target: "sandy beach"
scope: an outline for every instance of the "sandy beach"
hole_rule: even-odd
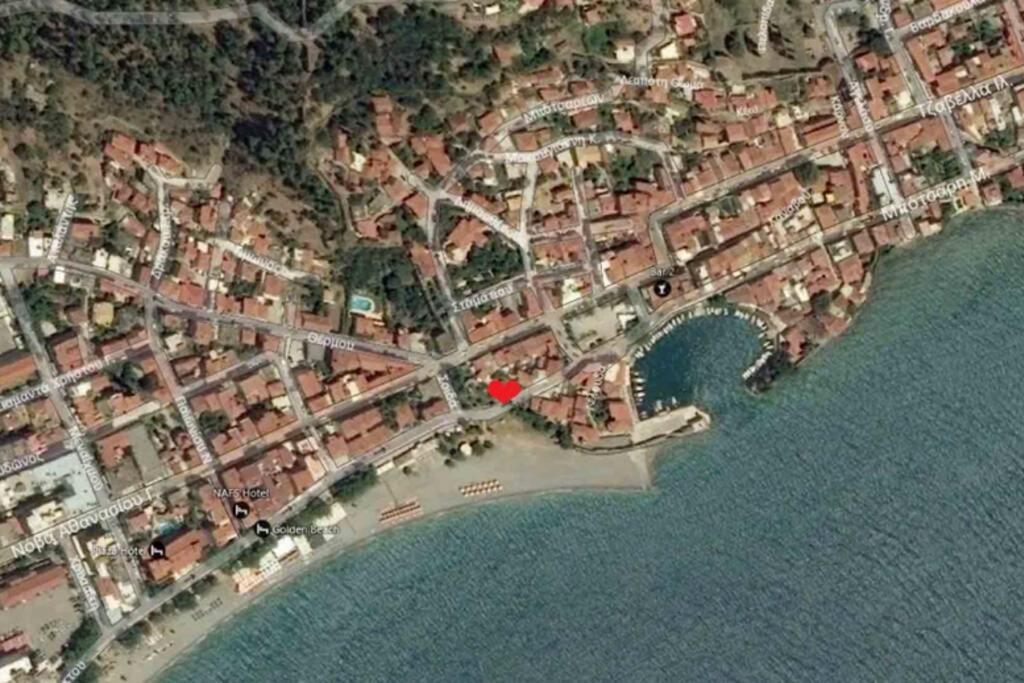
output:
[[[588,455],[563,450],[540,434],[526,430],[518,421],[505,419],[495,423],[487,436],[495,445],[482,456],[469,456],[452,466],[445,465],[440,454],[431,449],[416,460],[409,475],[396,468],[381,475],[377,484],[346,507],[347,516],[338,535],[306,558],[293,560],[269,581],[247,595],[239,595],[227,576],[202,597],[197,608],[173,613],[159,622],[160,640],[129,650],[116,643],[99,657],[103,681],[141,682],[155,679],[176,660],[222,624],[296,577],[345,551],[353,551],[381,533],[400,526],[453,513],[473,506],[543,494],[583,490],[606,491],[642,491],[650,488],[652,463],[655,448],[641,448],[625,453]],[[381,512],[400,506],[415,508],[415,514],[381,523]],[[490,482],[491,492],[472,496],[464,495],[462,487],[477,485]]]

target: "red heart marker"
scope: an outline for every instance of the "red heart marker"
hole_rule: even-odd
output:
[[[487,390],[490,395],[502,404],[507,404],[517,396],[522,388],[518,381],[514,380],[503,381],[493,380],[488,385]]]

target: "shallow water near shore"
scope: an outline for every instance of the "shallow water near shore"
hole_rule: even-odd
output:
[[[1018,214],[979,215],[883,262],[868,306],[850,331],[763,397],[742,391],[739,374],[758,352],[754,332],[734,318],[705,318],[678,328],[642,361],[649,397],[674,390],[712,410],[712,431],[678,444],[660,462],[654,492],[632,494],[572,494],[490,506],[391,532],[278,590],[214,634],[160,678],[162,683],[320,681],[628,681],[1008,680],[1024,676],[1024,425],[1024,243]]]

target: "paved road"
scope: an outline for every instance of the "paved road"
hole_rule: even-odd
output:
[[[475,203],[457,195],[441,190],[438,198],[454,205],[483,222],[489,227],[523,250],[528,249],[528,238],[526,234],[515,229],[499,217]]]
[[[631,135],[617,131],[600,131],[602,132],[567,135],[548,143],[539,149],[527,152],[500,151],[479,153],[481,158],[507,163],[526,164],[534,164],[541,160],[555,156],[565,151],[584,146],[610,144],[633,147],[654,152],[661,156],[667,156],[672,150],[670,146],[664,143],[639,136]]]
[[[655,48],[667,40],[669,33],[666,27],[668,22],[669,16],[662,0],[651,0],[651,25],[647,35],[636,47],[636,71],[638,76],[647,78],[651,76],[652,59],[651,55]]]
[[[876,160],[881,165],[886,176],[891,181],[886,183],[890,203],[902,202],[903,198],[889,162],[885,147],[880,138],[877,125],[870,116],[865,90],[856,72],[850,52],[842,39],[837,26],[836,13],[839,7],[846,6],[845,2],[828,6],[825,16],[828,41],[836,59],[839,63],[844,78],[857,107],[858,114],[862,121],[863,131],[867,133],[869,143]]]
[[[293,281],[299,281],[317,278],[311,274],[279,263],[268,257],[256,254],[246,247],[223,238],[216,237],[210,240],[214,245],[233,255],[238,259],[250,263],[263,270],[280,277]]]
[[[709,298],[757,278],[825,243],[852,233],[882,220],[876,211],[800,241],[738,272],[708,284],[699,291],[670,302],[653,312],[640,300],[641,324],[627,335],[618,336],[575,358],[568,368],[525,388],[515,403],[524,403],[561,385],[569,372],[591,358],[627,354],[631,347],[685,310]],[[442,365],[460,365],[477,356],[544,329],[557,329],[559,313],[552,311],[505,334],[471,346],[463,341],[456,350],[440,358],[341,335],[331,337],[359,349],[399,357],[417,364],[417,370],[401,379],[314,415],[303,409],[294,427],[318,436],[318,426],[383,395],[437,376]],[[492,420],[511,410],[511,406],[494,405],[475,409],[458,408],[400,434],[379,449],[339,465],[326,456],[331,467],[327,475],[270,521],[283,521],[359,467],[385,461],[463,420]],[[144,297],[152,323],[157,306],[179,315],[251,326],[285,338],[286,344],[307,340],[310,331],[285,324],[184,306],[160,295],[134,281],[91,266],[61,260],[69,270],[112,278]],[[189,578],[148,599],[114,630],[108,630],[86,657],[87,662],[109,644],[116,635],[147,616],[193,582],[226,565],[256,540],[249,532],[226,550],[203,562]],[[681,197],[657,215],[657,220],[700,206],[740,187],[766,179],[837,142],[833,140],[723,181],[691,197]],[[462,160],[439,187],[430,187],[405,169],[405,180],[429,197],[432,207],[439,201],[459,200],[444,188],[462,175],[471,163],[489,157],[479,149]],[[552,105],[543,103],[504,122],[492,137],[499,141],[544,114]],[[530,240],[521,220],[517,230],[482,209],[482,219],[526,251]],[[156,494],[179,487],[187,477],[215,475],[214,466],[207,466],[153,484]],[[577,182],[573,183],[581,220],[580,228],[591,255],[590,269],[598,276],[595,248],[586,227],[586,215]],[[670,157],[667,145],[611,133],[603,141],[637,145]],[[295,406],[305,408],[284,359],[274,358]],[[12,268],[19,265],[39,265],[44,259],[0,258],[0,270],[8,287]],[[650,49],[658,42],[658,21],[642,46],[637,65],[642,72],[648,70]],[[341,3],[313,29],[299,38],[307,40],[357,3]],[[875,123],[877,127],[901,124],[920,116],[912,110]],[[623,287],[635,299],[640,295],[633,287],[653,274],[643,273],[613,287]],[[837,53],[847,80],[856,78],[844,48],[837,42]],[[861,131],[850,139],[869,138],[873,148],[879,146],[878,131]],[[60,0],[16,3],[50,8],[71,5]],[[201,389],[208,383],[179,387],[175,382],[174,396]],[[602,101],[612,100],[622,89],[618,84],[601,94]],[[157,355],[163,371],[172,379],[162,347]],[[658,0],[654,0],[655,16],[663,18],[663,8]],[[432,211],[427,231],[434,239]],[[659,263],[671,259],[667,253],[659,253]],[[0,8],[0,16],[11,13],[9,5]],[[879,162],[887,164],[883,150]]]
[[[101,507],[110,503],[110,494],[105,480],[98,467],[80,422],[64,398],[62,387],[56,382],[57,376],[46,349],[36,331],[35,321],[28,309],[11,267],[1,267],[0,274],[8,303],[21,328],[22,334],[36,362],[37,368],[44,383],[50,389],[48,396],[68,434],[74,442],[71,447],[75,452],[91,486],[96,500]],[[121,553],[121,561],[137,594],[142,590],[142,579],[136,562],[125,553]],[[120,548],[125,549],[129,547],[123,530],[115,518],[102,521],[102,526],[115,540]],[[108,625],[104,617],[99,622],[104,626]]]
[[[194,316],[255,326],[266,329],[290,339],[304,339],[310,332],[284,325],[276,325],[262,320],[189,308],[173,302],[168,302],[133,280],[88,265],[62,260],[60,264],[70,270],[111,278],[143,295],[161,300],[162,307],[186,316]],[[513,336],[522,336],[522,330],[518,330],[473,348],[465,347],[445,358],[436,360],[424,354],[411,354],[416,360],[429,359],[429,370],[436,368],[440,362],[457,364],[506,343]],[[767,169],[756,169],[727,180],[713,188],[717,193],[726,192],[739,185],[755,182],[760,175],[770,175],[778,172],[777,164],[794,162],[795,156],[770,165]],[[409,357],[409,353],[390,346],[369,344],[363,340],[335,335],[336,338],[347,339],[357,348]],[[23,257],[0,257],[0,264],[10,276],[10,268],[17,266],[35,266],[44,264],[46,259]],[[688,205],[695,206],[708,201],[713,194],[706,191],[702,195],[689,198],[680,203],[684,209]],[[887,119],[883,124],[900,124],[917,116],[916,112],[910,111]],[[679,204],[668,208],[666,212],[680,209]],[[529,332],[536,332],[539,328],[530,327]],[[581,205],[579,212],[584,213]]]
[[[328,453],[319,431],[314,422],[314,417],[310,412],[307,406],[293,374],[287,363],[288,347],[295,341],[290,339],[285,342],[285,347],[281,354],[273,354],[272,359],[278,374],[285,386],[290,403],[300,421],[307,424],[303,431],[316,445],[318,458],[328,473],[336,470],[336,464]]]

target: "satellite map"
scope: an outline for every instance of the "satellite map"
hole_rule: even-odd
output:
[[[1022,681],[1024,668],[1024,0],[0,0],[0,681],[173,683],[390,682],[709,682]]]

